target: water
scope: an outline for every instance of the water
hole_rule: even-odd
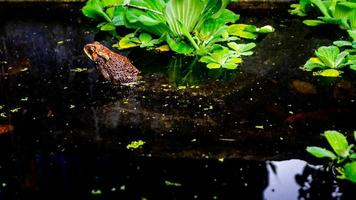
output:
[[[320,79],[298,69],[318,46],[329,44],[343,33],[305,27],[298,18],[291,18],[288,14],[262,13],[255,18],[245,12],[242,21],[261,25],[272,24],[277,31],[259,40],[254,56],[247,58],[237,73],[216,71],[210,72],[201,66],[190,69],[188,59],[179,57],[171,59],[171,54],[158,55],[137,50],[124,52],[143,73],[143,82],[134,88],[114,87],[99,75],[94,65],[84,54],[82,49],[85,44],[103,38],[91,32],[93,25],[80,16],[79,7],[35,8],[3,7],[0,13],[0,115],[0,124],[12,124],[15,131],[0,135],[0,199],[61,199],[65,198],[98,199],[234,199],[247,194],[252,199],[351,199],[353,184],[336,180],[304,151],[307,145],[327,145],[320,134],[327,129],[337,129],[349,134],[355,129],[355,75],[344,74],[343,79]],[[130,142],[143,139],[146,143],[141,148],[133,150],[125,148]],[[84,69],[80,73],[74,69]]]

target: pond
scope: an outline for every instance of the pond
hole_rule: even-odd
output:
[[[0,134],[0,199],[61,199],[65,198],[96,199],[234,199],[246,194],[253,199],[352,199],[354,185],[349,182],[335,179],[331,173],[323,170],[322,165],[306,153],[305,148],[309,146],[327,145],[321,134],[324,130],[334,129],[349,133],[356,129],[356,80],[354,75],[345,73],[342,78],[319,78],[299,69],[319,46],[329,44],[343,33],[329,27],[317,28],[306,28],[299,18],[290,16],[286,10],[266,11],[240,10],[242,21],[259,25],[270,24],[277,30],[259,40],[253,56],[246,58],[238,71],[210,71],[199,65],[192,67],[193,58],[178,57],[168,53],[144,52],[138,49],[120,52],[132,60],[134,65],[142,71],[142,80],[137,86],[114,86],[104,80],[95,68],[95,64],[86,57],[82,50],[85,44],[98,40],[109,46],[102,36],[94,32],[93,25],[79,13],[81,5],[33,6],[1,4],[0,12],[0,125],[8,125],[14,130]],[[143,145],[139,148],[127,148],[134,141],[142,141]]]

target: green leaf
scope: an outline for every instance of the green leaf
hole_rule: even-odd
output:
[[[221,68],[221,65],[217,63],[209,63],[208,65],[207,63],[207,68],[212,69],[216,69]]]
[[[238,52],[239,53],[246,52],[256,47],[256,44],[255,43],[239,44],[235,43],[237,42],[229,42],[227,45],[232,49]]]
[[[237,64],[238,63],[242,63],[242,58],[238,57],[233,57],[229,59],[228,62],[231,63]]]
[[[335,63],[336,64],[334,64],[336,68],[339,68],[343,65],[340,65],[346,61],[345,57],[346,59],[346,57],[349,53],[346,51],[342,51],[344,52],[339,53],[336,58]]]
[[[341,40],[337,41],[334,41],[333,43],[334,45],[339,47],[352,46],[352,42],[348,41]]]
[[[166,39],[168,44],[170,48],[171,49],[176,52],[182,54],[187,54],[185,55],[191,54],[194,50],[194,48],[190,45],[182,41],[176,41],[172,39],[168,34]]]
[[[304,66],[304,69],[308,71],[312,71],[313,69],[318,68],[322,69],[326,68],[326,66],[319,58],[313,57],[309,59]]]
[[[323,24],[325,24],[325,22],[320,20],[305,20],[302,22],[308,26],[317,26]]]
[[[354,30],[348,30],[349,35],[355,42],[356,40],[356,29]]]
[[[215,62],[215,60],[210,56],[205,56],[201,57],[199,61],[204,63],[208,63]]]
[[[356,131],[353,132],[354,139],[356,142]]]
[[[104,7],[105,5],[99,0],[89,0],[82,9],[82,13],[87,17],[94,19],[98,19],[102,18],[109,22],[111,22],[111,18],[104,12]]]
[[[323,70],[319,72],[315,73],[315,75],[319,75],[325,77],[336,77],[340,76],[340,71],[339,71],[335,69],[325,69],[327,70]]]
[[[150,34],[146,33],[141,33],[139,36],[139,40],[143,43],[147,43],[151,41],[152,40],[152,36]]]
[[[311,147],[307,147],[306,151],[314,156],[318,158],[329,158],[333,160],[337,158],[336,157],[334,153],[324,148],[322,148],[313,146]]]
[[[356,153],[353,153],[348,157],[352,160],[356,160]]]
[[[230,36],[231,35],[232,35],[247,39],[253,39],[253,40],[257,38],[257,34],[253,33],[254,32],[256,31],[256,27],[255,26],[251,26],[243,24],[235,24],[228,27],[227,30]]]
[[[337,155],[342,156],[344,157],[345,152],[348,148],[348,146],[349,146],[345,136],[339,132],[337,131],[325,131],[324,134],[327,140],[334,151]]]
[[[315,52],[315,53],[323,63],[327,66],[331,68],[335,68],[335,60],[337,59],[339,52],[340,52],[338,47],[334,46],[323,46],[319,48]]]
[[[140,15],[138,18],[138,21],[142,23],[145,26],[154,26],[159,24],[160,22],[149,16],[144,15]]]
[[[347,179],[355,183],[356,183],[356,161],[353,162],[349,163],[347,163],[345,164],[343,168],[344,168],[344,171],[346,179]]]
[[[171,0],[167,2],[166,7],[164,11],[164,15],[170,28],[175,35],[183,35],[183,31],[181,30],[181,26],[187,29],[188,32],[192,32],[194,28],[197,24],[199,20],[203,13],[205,6],[205,1],[198,0],[198,1]],[[181,25],[178,24],[180,23]]]
[[[260,33],[269,33],[274,32],[274,28],[272,26],[268,25],[264,26],[259,28],[257,28],[257,32]]]
[[[342,5],[347,7],[350,8],[356,9],[356,2],[350,2],[344,1],[346,2],[338,2],[338,5]]]
[[[226,63],[222,65],[223,68],[233,70],[237,68],[237,64],[233,63]]]
[[[323,1],[321,0],[310,0],[310,2],[318,7],[321,12],[322,12],[325,17],[331,17],[326,6],[325,6]]]
[[[100,30],[105,31],[112,31],[116,29],[116,28],[113,24],[109,23],[106,23],[100,27]]]
[[[129,34],[124,37],[120,39],[120,41],[116,44],[112,46],[119,48],[120,49],[125,49],[139,46],[139,44],[132,42],[131,38],[134,37],[134,34]]]

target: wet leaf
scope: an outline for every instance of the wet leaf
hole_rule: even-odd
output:
[[[141,33],[139,36],[139,40],[143,43],[147,43],[152,40],[152,36],[149,34],[145,33]]]
[[[183,41],[176,41],[172,39],[168,34],[167,37],[167,42],[170,48],[171,49],[176,52],[178,53],[187,55],[192,53],[194,50],[194,48],[189,44]]]
[[[10,124],[1,124],[0,127],[0,135],[3,134],[11,132],[14,130],[14,126]]]
[[[315,55],[327,66],[331,68],[336,68],[337,65],[335,64],[336,58],[337,60],[338,55],[340,52],[339,48],[335,46],[323,46],[319,48],[315,51]]]
[[[310,83],[303,81],[298,80],[294,80],[292,83],[293,90],[294,88],[298,93],[305,94],[316,94],[317,92],[317,91],[314,85]]]
[[[352,42],[348,41],[338,40],[340,41],[334,41],[333,44],[339,47],[352,46]]]
[[[313,57],[309,59],[304,66],[304,69],[310,71],[311,71],[316,68],[320,68],[322,69],[326,67],[324,63],[318,58],[317,57]]]
[[[324,148],[322,148],[313,146],[311,147],[307,147],[307,152],[318,158],[329,158],[333,160],[337,158],[336,157],[334,153]]]
[[[349,180],[355,183],[356,183],[356,161],[353,162],[349,163],[348,163],[344,165],[344,169],[345,177]]]
[[[118,47],[120,49],[125,49],[139,46],[139,44],[132,42],[129,36],[126,36],[122,38],[117,44],[113,45],[114,47]]]
[[[349,146],[345,136],[339,132],[337,131],[325,131],[324,134],[327,140],[334,151],[337,155],[342,156],[344,157],[347,150]]]
[[[222,65],[223,68],[232,70],[237,68],[237,64],[233,63],[226,63]],[[209,68],[209,65],[208,68],[210,69],[212,68]]]
[[[333,69],[327,69],[320,72],[317,72],[316,75],[318,75],[326,77],[336,77],[340,76],[340,71]]]
[[[273,27],[269,25],[264,26],[259,28],[257,28],[257,32],[260,33],[270,33],[275,31]]]
[[[317,26],[323,24],[325,24],[325,22],[320,20],[305,20],[302,22],[308,26]]]
[[[207,63],[207,68],[212,69],[217,69],[221,67],[221,65],[217,63],[209,63],[208,65]]]
[[[160,52],[165,52],[170,51],[170,49],[168,45],[162,45],[160,46],[155,48],[155,50],[158,50]]]

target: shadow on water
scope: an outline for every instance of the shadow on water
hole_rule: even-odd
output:
[[[320,145],[323,141],[320,133],[327,129],[340,129],[348,133],[355,129],[355,76],[345,74],[343,78],[328,80],[319,79],[299,69],[315,48],[331,43],[332,39],[342,33],[330,31],[327,38],[322,30],[306,28],[300,20],[289,16],[264,13],[256,17],[246,14],[242,21],[273,25],[277,30],[258,41],[254,56],[246,58],[239,71],[209,71],[202,65],[194,65],[194,58],[173,57],[167,54],[143,53],[139,50],[124,52],[143,73],[143,82],[133,88],[114,86],[105,82],[82,52],[83,46],[95,39],[90,23],[79,15],[79,6],[63,9],[3,7],[0,13],[0,125],[12,124],[14,130],[0,134],[0,199],[61,199],[65,198],[100,199],[231,199],[248,194],[250,199],[351,199],[351,183],[337,181],[317,165],[311,165],[301,159],[313,162],[304,152],[307,145]],[[142,148],[130,150],[125,147],[134,140],[146,141]]]

